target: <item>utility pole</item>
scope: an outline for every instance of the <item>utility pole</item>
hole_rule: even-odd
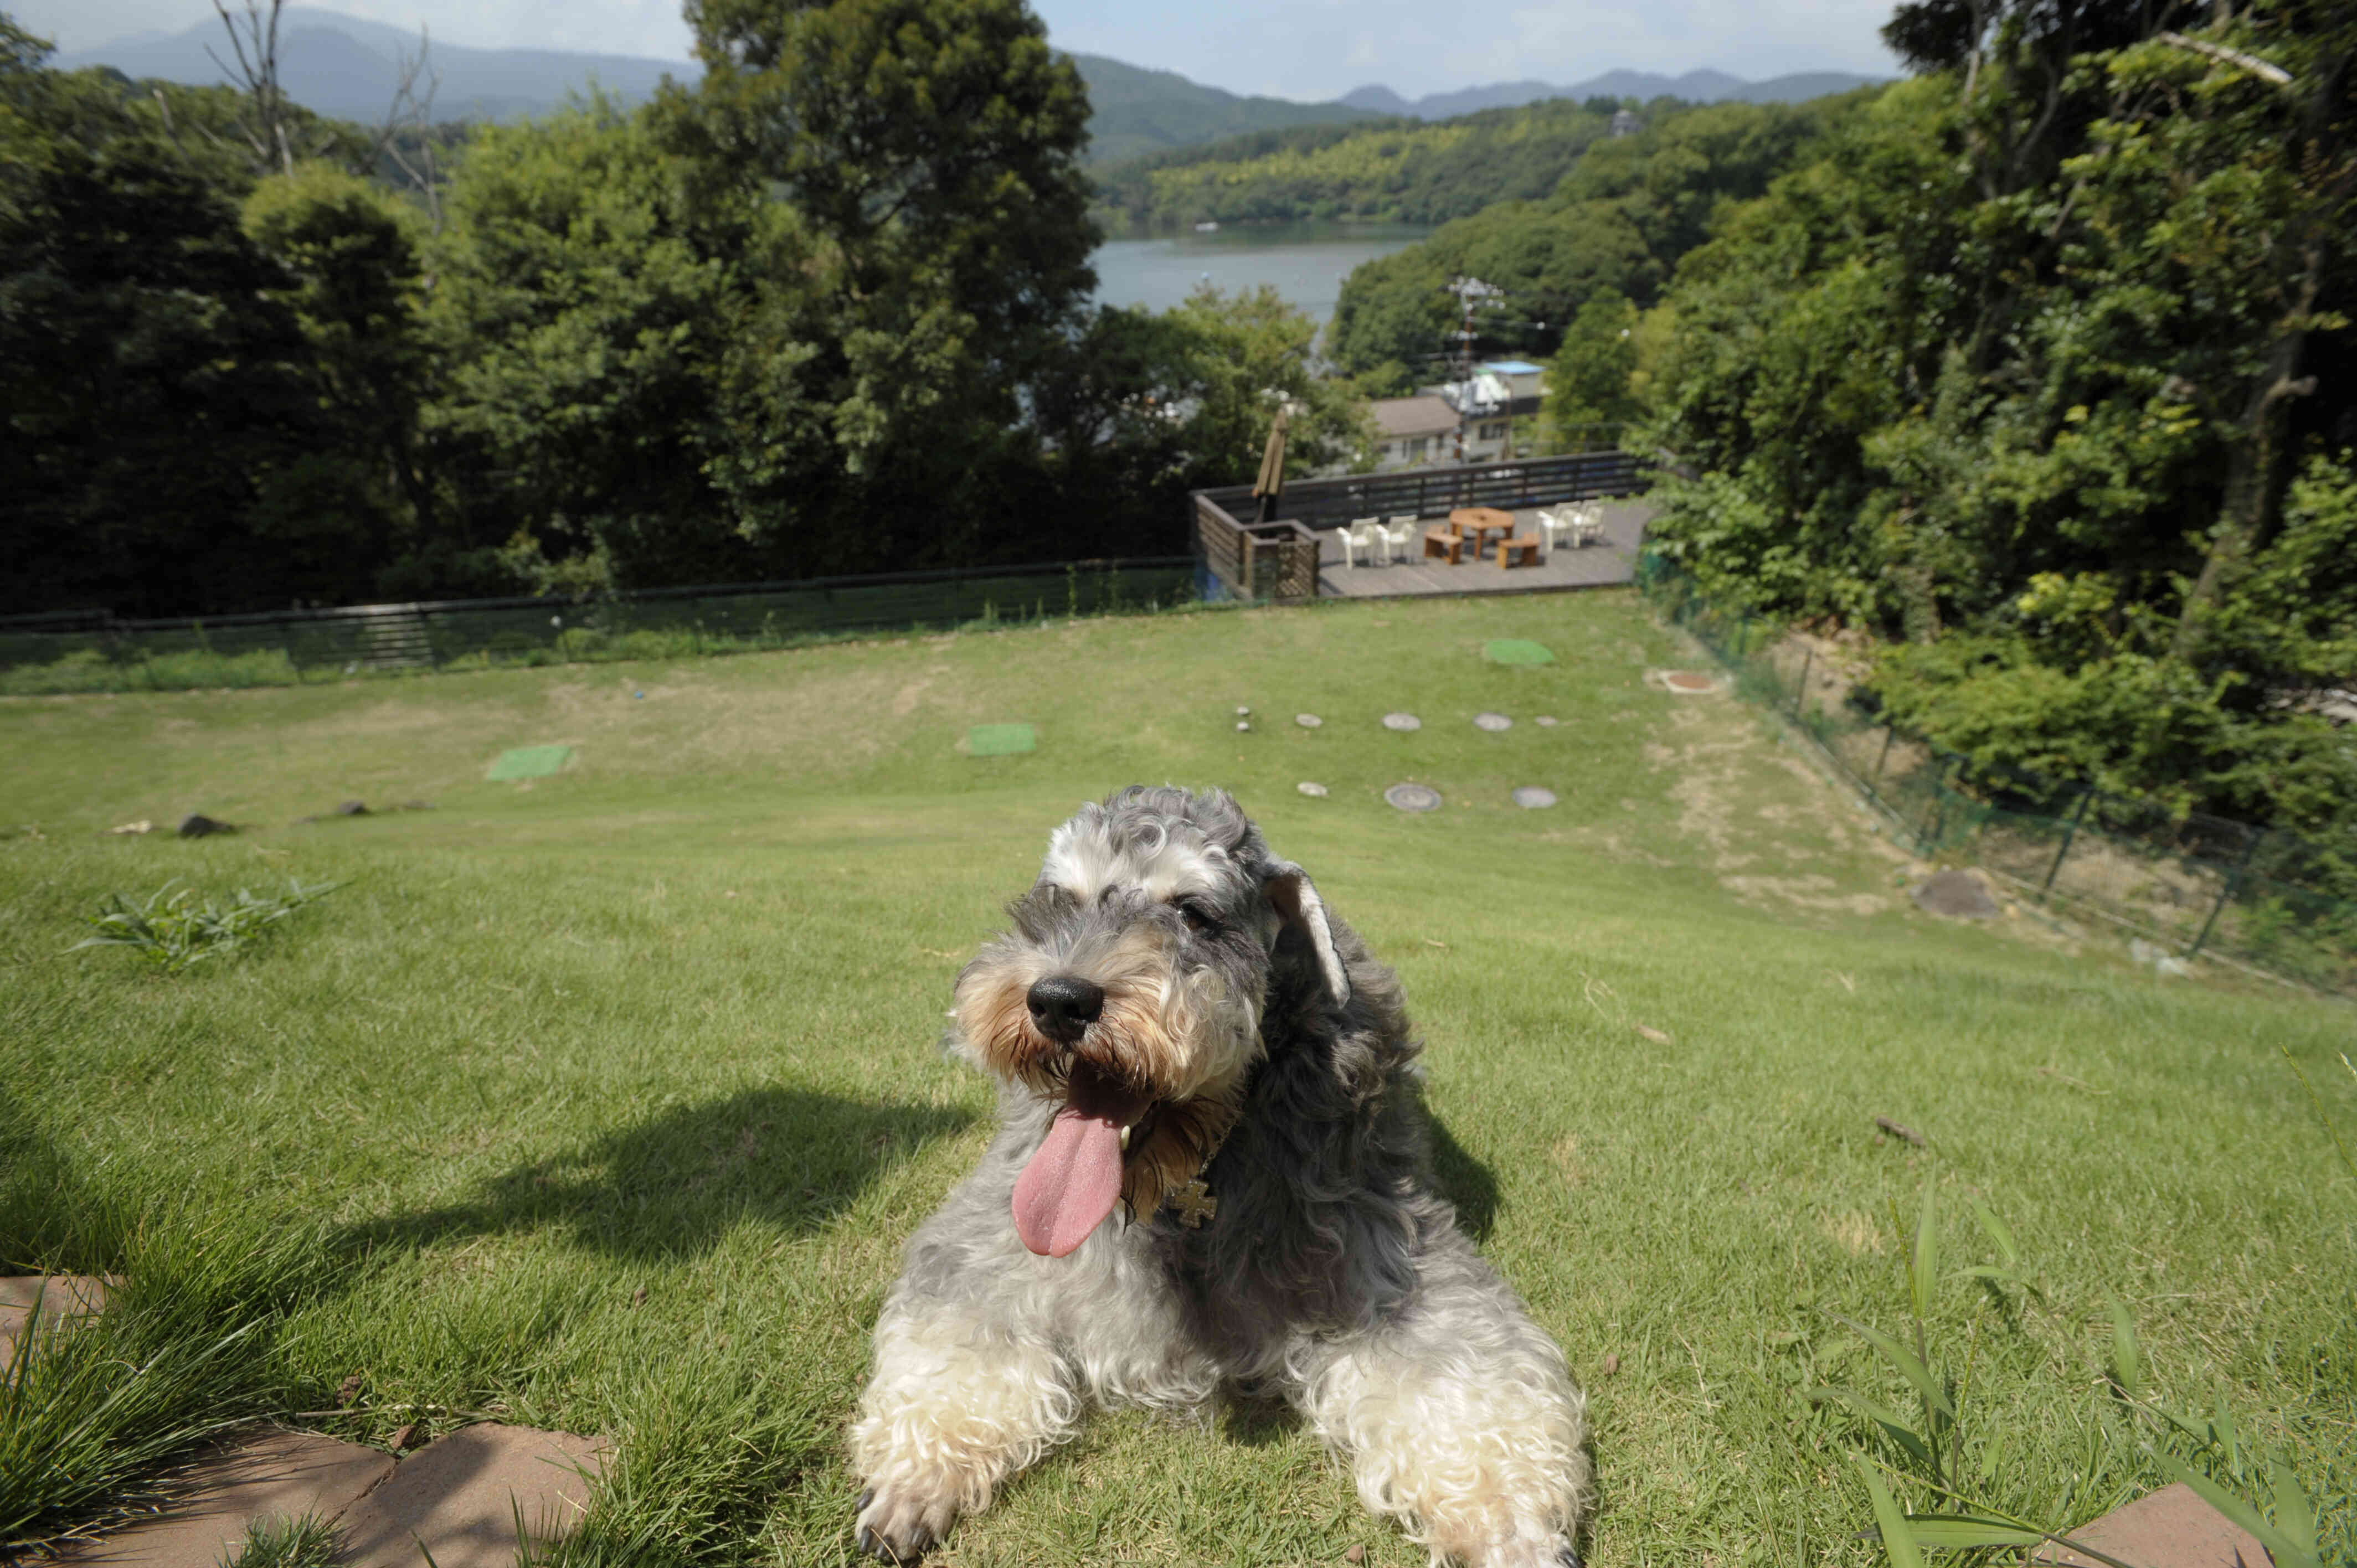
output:
[[[1466,461],[1466,436],[1467,409],[1472,398],[1474,324],[1475,313],[1480,302],[1502,297],[1504,290],[1474,277],[1459,275],[1444,287],[1460,302],[1460,318],[1456,361],[1458,417],[1454,456],[1459,465]]]

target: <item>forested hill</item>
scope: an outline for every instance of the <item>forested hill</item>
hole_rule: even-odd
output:
[[[1595,144],[1610,141],[1612,121],[1626,101],[1598,96],[1580,101],[1559,98],[1431,123],[1397,116],[1372,124],[1314,125],[1241,135],[1098,170],[1098,215],[1116,232],[1206,221],[1243,222],[1333,219],[1439,224],[1471,216],[1501,202],[1551,201]],[[1727,124],[1749,127],[1809,125],[1823,120],[1826,105],[1859,100],[1853,94],[1804,105],[1700,105],[1658,99],[1637,111],[1643,132],[1619,141],[1653,147],[1663,128],[1699,113],[1718,113]]]
[[[1190,147],[1243,134],[1321,124],[1356,124],[1383,119],[1378,113],[1334,102],[1304,103],[1266,97],[1242,97],[1194,82],[1172,71],[1143,69],[1100,56],[1075,54],[1071,57],[1086,82],[1091,104],[1089,159],[1094,164],[1110,165],[1168,150]]]
[[[1500,199],[1544,196],[1573,166],[1589,144],[1607,135],[1618,102],[1554,100],[1430,124],[1402,118],[1265,131],[1146,157],[1098,171],[1100,213],[1115,228],[1141,228],[1211,220],[1228,222],[1337,218],[1435,223],[1467,215]]]
[[[1369,392],[1382,395],[1426,379],[1456,321],[1455,306],[1443,287],[1453,275],[1475,275],[1504,291],[1482,319],[1483,347],[1539,356],[1553,353],[1576,311],[1600,295],[1647,306],[1665,285],[1680,258],[1706,240],[1714,216],[1728,205],[1758,197],[1841,124],[1863,112],[1883,90],[1872,88],[1803,104],[1652,105],[1642,132],[1620,138],[1603,134],[1595,111],[1561,102],[1472,117],[1459,126],[1519,119],[1516,136],[1498,135],[1487,158],[1454,153],[1475,170],[1463,187],[1502,192],[1417,245],[1359,267],[1344,284],[1327,351]],[[1457,203],[1435,201],[1430,216],[1454,216]]]

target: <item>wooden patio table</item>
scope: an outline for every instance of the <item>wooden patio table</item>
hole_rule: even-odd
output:
[[[1448,515],[1449,525],[1461,535],[1470,535],[1477,558],[1487,543],[1487,535],[1495,532],[1501,541],[1512,536],[1515,523],[1512,512],[1485,506],[1453,510]]]

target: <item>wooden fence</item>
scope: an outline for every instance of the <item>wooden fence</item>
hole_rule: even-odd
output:
[[[1284,601],[1313,597],[1317,591],[1318,532],[1365,518],[1437,518],[1458,508],[1482,506],[1518,510],[1639,492],[1650,483],[1650,466],[1635,455],[1618,449],[1497,465],[1462,466],[1289,482],[1279,499],[1277,521],[1260,525],[1239,521],[1256,514],[1259,503],[1248,486],[1221,487],[1189,493],[1190,521],[1197,554],[1211,573],[1237,596]]]

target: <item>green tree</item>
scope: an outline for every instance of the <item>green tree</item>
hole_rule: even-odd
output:
[[[1088,104],[1076,70],[1049,48],[1041,24],[1019,0],[699,0],[688,9],[706,72],[698,89],[670,92],[659,110],[669,144],[694,165],[694,213],[711,253],[741,256],[752,306],[735,321],[719,387],[721,428],[711,472],[747,533],[797,570],[976,558],[1007,520],[1002,478],[1033,463],[1021,437],[1025,391],[1055,359],[1092,279],[1086,259],[1095,242],[1080,161]]]
[[[2291,484],[2295,466],[2357,438],[2350,323],[2357,277],[2346,237],[2357,225],[2357,20],[2342,7],[2266,0],[2180,34],[2141,5],[1952,5],[1902,6],[1890,38],[1926,74],[1892,91],[1683,260],[1670,297],[1670,339],[1646,381],[1656,435],[1702,477],[1665,487],[1654,542],[1720,594],[1799,613],[1834,614],[1901,639],[1875,689],[1932,736],[1985,757],[2150,789],[2179,803],[2357,833],[2357,812],[2332,803],[2347,748],[2313,715],[2320,668],[2346,656],[2345,604],[2321,563],[2323,471]],[[2311,615],[2285,596],[2290,560],[2317,583]],[[2301,523],[2286,510],[2292,494],[2311,498]]]
[[[1639,362],[1638,310],[1626,297],[1609,288],[1594,295],[1579,309],[1549,367],[1544,413],[1554,442],[1569,446],[1582,441],[1598,426],[1621,424],[1634,418],[1639,411],[1631,385]]]
[[[234,196],[215,167],[184,155],[164,116],[170,99],[131,99],[119,80],[96,71],[57,73],[41,66],[47,48],[12,28],[0,56],[0,497],[13,549],[5,600],[11,609],[103,606],[132,613],[266,607],[341,592],[351,566],[341,549],[256,537],[257,510],[297,471],[307,453],[331,440],[306,382],[307,348],[296,315],[282,302],[286,273],[241,230]]]
[[[420,220],[414,209],[371,182],[328,165],[311,164],[260,181],[242,207],[246,234],[287,269],[293,285],[279,295],[292,308],[310,344],[310,369],[323,410],[339,428],[334,446],[306,455],[307,484],[282,488],[274,498],[279,532],[348,514],[366,557],[381,563],[435,532],[436,502],[417,438],[418,414],[431,367],[421,317]]]
[[[663,145],[649,116],[601,98],[529,124],[479,127],[455,173],[445,201],[449,224],[431,250],[436,282],[429,317],[442,368],[423,423],[446,453],[450,480],[466,510],[464,532],[447,535],[430,569],[478,576],[499,572],[490,553],[521,534],[525,556],[608,559],[624,584],[718,579],[748,570],[750,554],[706,472],[719,432],[719,384],[736,328],[753,313],[735,267],[716,253],[686,215],[686,189],[697,172]]]

